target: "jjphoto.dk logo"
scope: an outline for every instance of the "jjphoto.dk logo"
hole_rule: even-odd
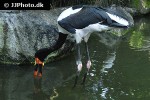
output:
[[[4,3],[4,7],[7,8],[9,7],[9,3]]]
[[[11,8],[9,7],[14,8],[20,8],[18,7],[25,8],[35,8],[33,7],[37,8],[36,7],[40,8],[44,7],[44,4],[41,2],[36,3],[38,4],[27,3],[25,4],[21,2],[19,3],[4,3],[4,7],[7,8]]]

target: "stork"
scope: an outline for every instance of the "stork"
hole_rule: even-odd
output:
[[[42,75],[42,66],[44,66],[44,61],[47,56],[54,51],[59,49],[64,43],[68,35],[70,35],[74,37],[76,43],[77,53],[77,57],[76,61],[77,67],[77,74],[75,80],[74,87],[76,86],[79,75],[82,69],[82,62],[80,48],[81,41],[83,40],[85,43],[87,58],[87,62],[86,66],[87,68],[87,72],[84,74],[83,83],[84,84],[86,77],[86,76],[89,71],[91,66],[91,62],[88,45],[87,43],[91,33],[95,32],[99,32],[112,29],[113,28],[127,28],[133,25],[133,23],[129,21],[133,20],[131,16],[129,16],[124,12],[123,11],[109,8],[104,8],[91,6],[83,5],[78,5],[69,8],[63,11],[57,19],[59,36],[57,41],[55,45],[53,47],[45,48],[38,50],[35,54],[35,60],[36,66],[34,70],[34,75],[37,76],[37,75],[41,77]],[[39,67],[39,71],[38,69]]]

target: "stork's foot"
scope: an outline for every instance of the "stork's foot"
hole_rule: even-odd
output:
[[[78,69],[77,73],[74,84],[73,88],[75,88],[77,84],[78,78],[82,69],[82,63],[80,63],[82,62],[78,63],[77,69]]]
[[[87,71],[84,75],[83,80],[81,84],[84,85],[85,83],[86,78],[88,73],[91,66],[91,61],[89,59],[87,62]]]
[[[88,60],[86,65],[87,67],[87,72],[84,74],[81,85],[84,85],[86,80],[87,75],[89,72],[89,70],[91,66],[91,62],[92,61]],[[82,69],[82,63],[80,62],[77,63],[78,67],[77,65],[78,70],[77,73],[75,80],[74,86],[72,87],[75,88],[76,87],[79,75]]]
[[[87,71],[84,75],[83,80],[81,84],[81,85],[85,85],[86,75],[87,77]]]
[[[75,82],[73,88],[75,88],[77,84],[78,78],[80,76],[77,75],[75,79]]]

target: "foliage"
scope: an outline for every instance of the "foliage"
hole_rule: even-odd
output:
[[[147,7],[150,7],[150,1],[149,0],[145,0],[144,4],[146,8]]]
[[[146,36],[144,36],[144,33],[148,33],[147,32],[143,30],[149,29],[149,25],[144,22],[141,22],[134,27],[134,31],[132,31],[132,35],[130,36],[129,43],[130,46],[137,49],[140,49],[147,45],[145,39],[146,41]]]
[[[4,21],[0,20],[0,33],[4,32],[3,31],[3,22]]]
[[[132,4],[130,4],[134,7],[138,8],[139,6],[139,0],[132,0]]]
[[[131,37],[130,36],[129,45],[132,47],[137,48],[141,48],[143,45],[143,41],[144,37],[142,33],[143,32],[137,31],[133,31],[133,33]]]

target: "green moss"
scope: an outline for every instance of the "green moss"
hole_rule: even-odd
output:
[[[34,65],[34,58],[32,57],[24,58],[24,61],[23,59],[17,60],[19,59],[13,59],[5,55],[0,55],[1,57],[0,64],[11,65],[17,65],[21,66],[26,65]]]
[[[6,48],[7,48],[6,45],[7,36],[8,28],[8,24],[6,23],[4,23],[2,27],[3,28],[2,31],[3,29],[4,39],[4,46],[2,50],[3,54],[7,54],[7,52],[8,52]]]
[[[148,0],[142,0],[142,2],[139,2],[143,4],[141,5],[145,8],[150,8],[150,1]],[[136,1],[137,0],[135,0],[135,1]]]
[[[133,7],[138,8],[139,8],[140,0],[132,0],[132,2],[131,7],[133,4]]]
[[[146,6],[146,7],[150,8],[150,1],[148,0],[146,2],[145,0]]]
[[[3,49],[2,51],[4,45],[3,42],[3,34],[4,36],[3,30],[4,32],[3,27],[4,23],[2,19],[0,19],[0,40],[1,38],[0,43],[1,41],[0,45],[1,49],[0,47],[0,55],[4,54],[3,53]]]
[[[4,23],[2,19],[0,19],[0,34],[3,34],[3,25]]]
[[[129,43],[131,47],[137,48],[141,48],[143,45],[144,36],[143,35],[140,31],[133,31],[133,33],[131,37],[130,36],[130,40]]]

